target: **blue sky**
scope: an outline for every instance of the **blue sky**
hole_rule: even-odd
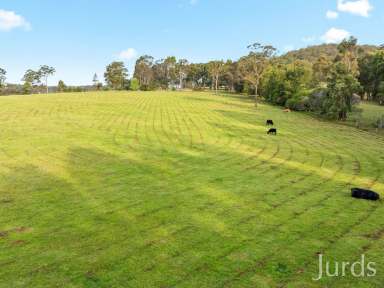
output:
[[[356,36],[360,43],[373,44],[384,44],[384,0],[197,0],[67,0],[63,1],[41,0],[0,0],[0,66],[8,71],[8,82],[19,83],[26,69],[36,69],[43,64],[54,66],[58,72],[50,79],[50,84],[56,84],[60,78],[70,85],[90,84],[95,71],[102,78],[105,66],[115,60],[123,60],[132,74],[135,58],[139,55],[148,54],[158,58],[173,55],[195,62],[206,61],[213,59],[235,59],[247,53],[246,46],[254,42],[272,44],[282,52],[289,50],[325,42],[337,42],[343,37],[350,35]]]

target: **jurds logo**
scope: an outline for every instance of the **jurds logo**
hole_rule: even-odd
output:
[[[364,254],[362,255],[360,260],[355,262],[347,262],[329,261],[321,254],[319,254],[318,271],[318,276],[312,280],[316,281],[320,281],[323,277],[343,277],[351,275],[354,277],[373,277],[377,275],[376,266],[376,262],[368,262]]]

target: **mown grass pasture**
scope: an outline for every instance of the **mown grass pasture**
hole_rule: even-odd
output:
[[[383,252],[384,248],[384,207],[382,203],[357,200],[350,197],[350,187],[370,188],[384,195],[384,137],[343,125],[322,121],[301,113],[284,113],[280,108],[261,104],[256,110],[252,101],[240,96],[190,92],[100,92],[46,95],[0,97],[0,287],[291,287],[382,287],[384,280]],[[350,275],[315,282],[319,252],[330,260],[356,262],[363,253],[368,260],[377,263],[377,277],[354,278]],[[273,119],[278,130],[277,136],[267,135],[266,119]]]
[[[378,129],[378,122],[382,118],[384,122],[384,107],[374,103],[367,102],[363,102],[357,106],[351,114],[346,124],[356,127],[358,123],[360,129],[367,131],[374,132],[379,134],[384,135],[384,129]]]

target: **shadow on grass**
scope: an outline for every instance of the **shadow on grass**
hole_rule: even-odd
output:
[[[249,267],[260,262],[260,273],[265,273],[282,263],[289,268],[282,274],[272,274],[276,281],[284,280],[313,258],[314,253],[344,234],[345,226],[350,227],[365,213],[360,206],[344,203],[343,193],[334,191],[335,187],[342,189],[346,184],[335,179],[323,179],[315,174],[300,181],[309,172],[287,166],[282,161],[270,162],[262,158],[247,159],[243,153],[208,145],[205,151],[182,151],[176,148],[167,150],[152,148],[136,154],[134,159],[121,154],[74,146],[67,155],[66,168],[71,180],[65,180],[33,166],[16,168],[8,174],[7,180],[0,184],[1,191],[8,191],[13,201],[8,208],[0,212],[3,225],[31,227],[32,235],[25,240],[32,246],[26,246],[21,259],[18,250],[9,248],[7,243],[0,244],[8,252],[0,258],[1,263],[13,261],[20,266],[16,273],[4,265],[1,274],[7,280],[13,272],[19,279],[28,279],[29,283],[45,285],[67,281],[74,285],[129,285],[133,283],[149,283],[150,287],[190,281],[188,277],[200,280],[202,269],[209,272],[208,278],[214,283],[238,277],[248,277]],[[261,259],[268,255],[272,258],[264,263]],[[274,256],[271,251],[286,251]],[[306,194],[300,194],[300,189],[307,189]],[[21,266],[22,261],[31,263]]]

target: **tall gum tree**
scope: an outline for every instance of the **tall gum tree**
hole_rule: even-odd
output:
[[[239,60],[239,69],[242,76],[243,80],[247,82],[254,87],[255,95],[255,105],[257,108],[258,102],[258,98],[259,88],[262,77],[266,70],[270,61],[274,56],[277,49],[270,45],[263,45],[259,43],[254,43],[247,47],[250,51],[248,55],[243,57]]]
[[[214,86],[215,92],[217,95],[219,82],[221,76],[225,70],[225,65],[224,61],[220,60],[222,61],[212,61],[208,63],[208,68],[213,81],[212,81]]]
[[[44,66],[41,66],[38,72],[41,78],[43,78],[45,83],[46,89],[46,90],[47,95],[49,91],[48,84],[48,80],[49,76],[53,75],[56,71],[55,68],[52,67],[47,65],[42,65]]]
[[[121,62],[115,61],[108,65],[104,74],[104,77],[107,84],[114,89],[123,89],[126,82],[126,80],[128,76],[128,71],[123,62]]]
[[[6,70],[2,68],[0,68],[0,89],[4,86],[6,78]]]

